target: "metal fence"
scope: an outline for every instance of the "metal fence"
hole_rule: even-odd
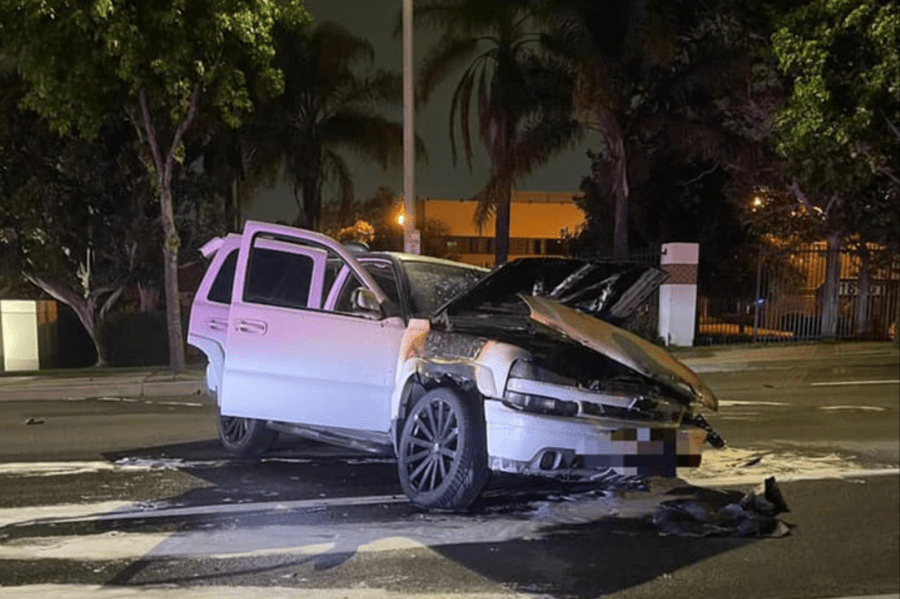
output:
[[[756,292],[753,296],[741,295],[724,296],[705,293],[702,284],[699,291],[696,345],[708,345],[745,342],[786,342],[818,339],[823,336],[822,321],[826,273],[826,251],[822,243],[808,246],[783,249],[767,247],[760,249],[756,280]],[[900,261],[896,252],[870,246],[864,251],[842,250],[839,257],[838,316],[835,337],[841,339],[889,340],[897,333],[897,306],[900,299]]]

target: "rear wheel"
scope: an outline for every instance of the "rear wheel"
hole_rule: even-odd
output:
[[[264,421],[247,418],[226,416],[219,413],[218,428],[220,441],[225,449],[231,454],[241,456],[251,456],[260,454],[270,448],[275,439],[277,432],[266,427]]]
[[[436,387],[416,402],[405,422],[400,438],[398,464],[400,482],[404,491],[413,503],[430,508],[464,510],[476,499],[486,484],[488,477],[484,425],[480,410],[453,389]]]

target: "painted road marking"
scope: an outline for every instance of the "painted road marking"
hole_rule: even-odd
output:
[[[864,469],[844,470],[840,469],[793,473],[783,473],[776,476],[778,483],[800,481],[807,481],[837,479],[853,479],[880,476],[900,476],[900,468],[882,468],[880,469]],[[700,477],[680,476],[680,478],[692,485],[701,487],[757,485],[769,474],[763,470],[759,470],[754,473],[749,472],[733,475],[704,478]]]
[[[184,460],[180,458],[136,458],[127,457],[111,462],[98,460],[94,461],[21,462],[0,464],[0,476],[56,476],[111,471],[132,472],[146,470],[166,470],[190,468],[216,468],[227,464],[228,460]]]
[[[135,587],[98,585],[67,584],[42,584],[14,587],[4,587],[4,599],[32,599],[36,597],[52,597],[56,599],[254,599],[295,599],[299,596],[309,599],[330,599],[334,597],[349,599],[395,599],[399,596],[396,590],[381,589],[372,587],[360,588],[300,588],[269,586],[210,586],[187,588],[140,586]],[[534,594],[524,594],[502,589],[495,592],[451,592],[429,593],[403,592],[402,596],[407,599],[488,599],[533,598]],[[849,597],[836,597],[831,599],[900,599],[900,593]]]
[[[135,587],[121,586],[65,584],[43,584],[14,587],[3,587],[4,599],[32,599],[36,597],[52,597],[56,599],[254,599],[295,599],[300,596],[306,599],[330,599],[337,597],[348,599],[395,599],[401,595],[395,590],[372,587],[360,588],[306,588],[267,586],[208,586],[191,588],[155,587],[142,585]],[[504,589],[495,591],[457,592],[403,592],[402,597],[409,599],[508,599],[515,598],[526,599],[533,598],[534,594],[524,594]],[[898,599],[895,594],[866,599]]]
[[[864,385],[898,384],[900,384],[900,379],[893,379],[889,380],[876,380],[854,381],[839,381],[817,382],[810,383],[810,386],[841,386]]]
[[[134,507],[134,502],[116,501],[108,501],[99,503],[81,504],[64,504],[20,507],[14,508],[0,508],[0,527],[31,521],[38,521],[50,518],[81,518],[99,513],[104,513],[123,510]]]
[[[887,408],[881,407],[860,405],[856,406],[852,405],[834,405],[830,406],[820,406],[816,409],[827,411],[859,411],[882,412],[887,410]]]
[[[7,541],[0,545],[0,559],[19,560],[59,559],[70,560],[100,560],[130,559],[143,557],[170,537],[173,533],[122,533],[118,531],[110,531],[105,533],[88,535],[39,537],[29,537]]]
[[[404,495],[383,495],[375,496],[341,497],[286,501],[259,502],[235,504],[218,504],[168,508],[131,509],[110,512],[82,514],[72,516],[36,518],[31,520],[22,520],[15,523],[16,526],[28,526],[38,524],[50,524],[92,522],[119,520],[162,518],[260,512],[276,512],[370,505],[408,503],[409,499]]]
[[[784,402],[766,401],[754,401],[732,400],[719,400],[718,405],[720,407],[743,406],[788,406],[792,404]]]

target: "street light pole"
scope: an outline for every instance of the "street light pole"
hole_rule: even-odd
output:
[[[403,97],[404,111],[403,134],[404,172],[404,208],[405,212],[404,229],[404,251],[408,253],[420,254],[420,243],[419,234],[416,229],[415,182],[415,154],[413,72],[413,13],[412,0],[403,0],[402,18],[403,24]]]

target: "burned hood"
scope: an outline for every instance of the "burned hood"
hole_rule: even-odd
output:
[[[515,260],[496,269],[437,310],[435,316],[440,319],[459,314],[494,310],[520,303],[519,296],[524,295],[550,298],[560,304],[614,323],[623,321],[668,277],[666,273],[652,266],[629,263],[611,263],[577,259],[535,257]]]
[[[584,314],[547,298],[522,295],[521,299],[528,305],[531,319],[562,334],[571,339],[647,377],[691,402],[696,402],[712,410],[717,410],[718,401],[712,391],[702,383],[698,375],[665,350],[629,332],[596,318]]]

